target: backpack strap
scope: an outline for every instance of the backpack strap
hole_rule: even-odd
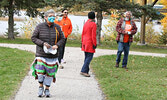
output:
[[[56,36],[55,45],[57,42],[57,34],[59,38],[59,36],[60,36],[58,31],[56,27],[55,28],[56,32]]]

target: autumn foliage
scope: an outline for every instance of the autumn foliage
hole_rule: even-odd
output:
[[[161,20],[161,24],[163,27],[163,32],[160,38],[160,43],[167,44],[167,13],[162,13],[166,16]],[[164,9],[167,9],[167,0],[161,0],[161,2],[164,6],[163,10]]]

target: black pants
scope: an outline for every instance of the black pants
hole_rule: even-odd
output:
[[[63,59],[65,50],[65,46],[67,41],[67,38],[65,38],[65,42],[58,50],[59,55],[58,53],[59,56],[58,57],[59,63],[61,63],[61,59]]]

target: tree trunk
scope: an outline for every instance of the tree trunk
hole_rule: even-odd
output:
[[[141,32],[140,39],[140,43],[144,45],[145,43],[145,28],[146,26],[145,21],[146,19],[145,14],[144,14],[141,19]]]
[[[15,39],[14,36],[14,21],[13,17],[14,15],[13,10],[14,12],[13,4],[13,0],[10,0],[9,3],[9,8],[8,6],[9,11],[9,15],[7,16],[9,16],[8,25],[8,39],[13,39],[11,40]]]
[[[144,14],[141,19],[141,30],[140,41],[141,45],[145,45],[145,27],[146,23],[145,25],[146,18],[146,14],[145,10],[143,10]],[[147,4],[147,0],[143,0],[142,3],[143,6]]]
[[[101,33],[102,19],[103,19],[102,12],[101,10],[97,10],[97,25],[96,23],[97,27],[96,36],[97,40],[97,44],[100,45]]]

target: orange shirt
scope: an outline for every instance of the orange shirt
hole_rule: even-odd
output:
[[[132,24],[131,26],[130,21],[126,21],[125,30],[126,31],[130,32],[132,29]],[[129,36],[130,35],[126,34],[124,36],[124,43],[130,42],[129,41]]]
[[[64,18],[63,16],[63,18],[59,23],[56,19],[54,22],[59,25],[60,25],[64,34],[65,38],[67,38],[69,34],[70,35],[72,31],[72,25],[71,21],[68,17]]]

